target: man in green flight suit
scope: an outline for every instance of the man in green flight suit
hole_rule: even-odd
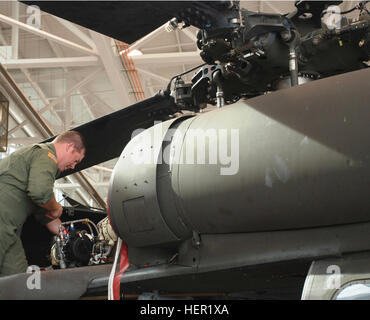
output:
[[[72,169],[84,158],[85,148],[82,136],[77,131],[68,131],[56,137],[51,143],[37,144],[24,147],[14,152],[0,162],[0,277],[12,274],[26,272],[28,265],[20,237],[23,224],[29,215],[33,214],[37,220],[48,228],[50,232],[57,234],[61,222],[59,218],[64,208],[54,199],[53,186],[56,178],[63,170]]]

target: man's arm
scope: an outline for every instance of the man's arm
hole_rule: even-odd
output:
[[[59,218],[62,214],[63,211],[63,207],[56,201],[54,195],[51,200],[50,200],[44,204],[39,204],[39,206],[47,210],[48,211],[47,215],[48,215],[53,219]]]
[[[61,216],[63,209],[61,205],[56,200],[53,191],[53,187],[58,167],[54,156],[50,156],[51,152],[41,148],[36,148],[33,153],[29,173],[27,190],[27,194],[32,201],[40,207],[48,211],[47,217],[51,219],[59,218]]]

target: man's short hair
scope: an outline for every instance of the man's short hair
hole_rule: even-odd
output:
[[[84,139],[80,133],[76,131],[68,131],[59,135],[55,138],[54,142],[61,143],[74,143],[74,145],[75,149],[79,152],[81,152],[86,149],[84,141]]]

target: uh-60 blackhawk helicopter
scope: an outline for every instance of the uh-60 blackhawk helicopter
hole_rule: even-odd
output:
[[[106,293],[111,273],[125,294],[158,291],[159,295],[181,294],[193,297],[204,293],[225,298],[258,298],[321,299],[370,298],[366,285],[370,278],[370,181],[370,73],[369,67],[370,42],[369,31],[370,17],[366,0],[355,4],[346,13],[336,10],[342,1],[296,1],[293,13],[269,14],[242,9],[238,1],[188,1],[38,2],[24,1],[28,5],[37,4],[42,10],[130,44],[167,20],[169,28],[193,26],[198,27],[197,44],[204,64],[196,69],[190,83],[183,82],[182,74],[174,76],[166,88],[152,97],[76,128],[86,139],[88,153],[81,164],[66,175],[119,156],[112,175],[107,206],[110,226],[121,241],[114,260],[119,276],[112,269],[112,264],[87,265],[96,242],[93,228],[82,236],[71,235],[67,241],[60,238],[54,252],[59,268],[42,272],[43,289],[31,291],[24,288],[26,273],[0,279],[0,297],[71,299]],[[199,141],[194,133],[207,132],[203,140],[204,161],[186,162],[188,154],[200,156]],[[200,112],[207,104],[219,107],[209,112]],[[143,154],[150,155],[150,161],[141,161]],[[355,289],[359,282],[364,290],[359,293]],[[133,137],[132,133],[137,129],[146,129]],[[359,14],[354,18],[347,18],[349,12]],[[183,110],[192,112],[181,116]]]

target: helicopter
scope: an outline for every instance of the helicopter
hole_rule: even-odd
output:
[[[123,41],[131,43],[165,21],[169,29],[197,27],[197,45],[204,63],[197,68],[189,84],[183,80],[184,73],[173,76],[167,87],[152,97],[75,128],[84,136],[88,152],[79,166],[62,174],[68,175],[119,156],[111,178],[107,210],[109,225],[120,240],[113,264],[85,266],[95,245],[88,232],[72,236],[55,250],[60,269],[41,272],[42,281],[47,284],[42,290],[22,291],[21,298],[47,298],[72,299],[105,293],[114,276],[123,291],[122,297],[158,290],[160,295],[180,294],[184,297],[215,296],[224,298],[329,299],[343,297],[342,290],[358,279],[369,279],[366,264],[369,260],[369,218],[368,175],[370,168],[369,132],[370,80],[369,62],[370,54],[370,13],[364,0],[346,12],[336,10],[342,1],[295,1],[295,12],[280,14],[253,12],[240,7],[239,1],[113,2],[23,2],[28,5],[35,4],[45,11]],[[2,296],[17,297],[29,274],[0,278]],[[111,25],[88,18],[104,11],[111,18]],[[76,242],[89,244],[88,253],[77,250]],[[334,276],[341,280],[337,286],[326,284]],[[60,256],[69,251],[68,268]],[[357,19],[347,18],[346,13],[359,12]],[[201,112],[208,104],[217,108],[210,112]],[[103,254],[106,259],[111,252],[102,249]],[[142,19],[135,19],[140,11]]]

